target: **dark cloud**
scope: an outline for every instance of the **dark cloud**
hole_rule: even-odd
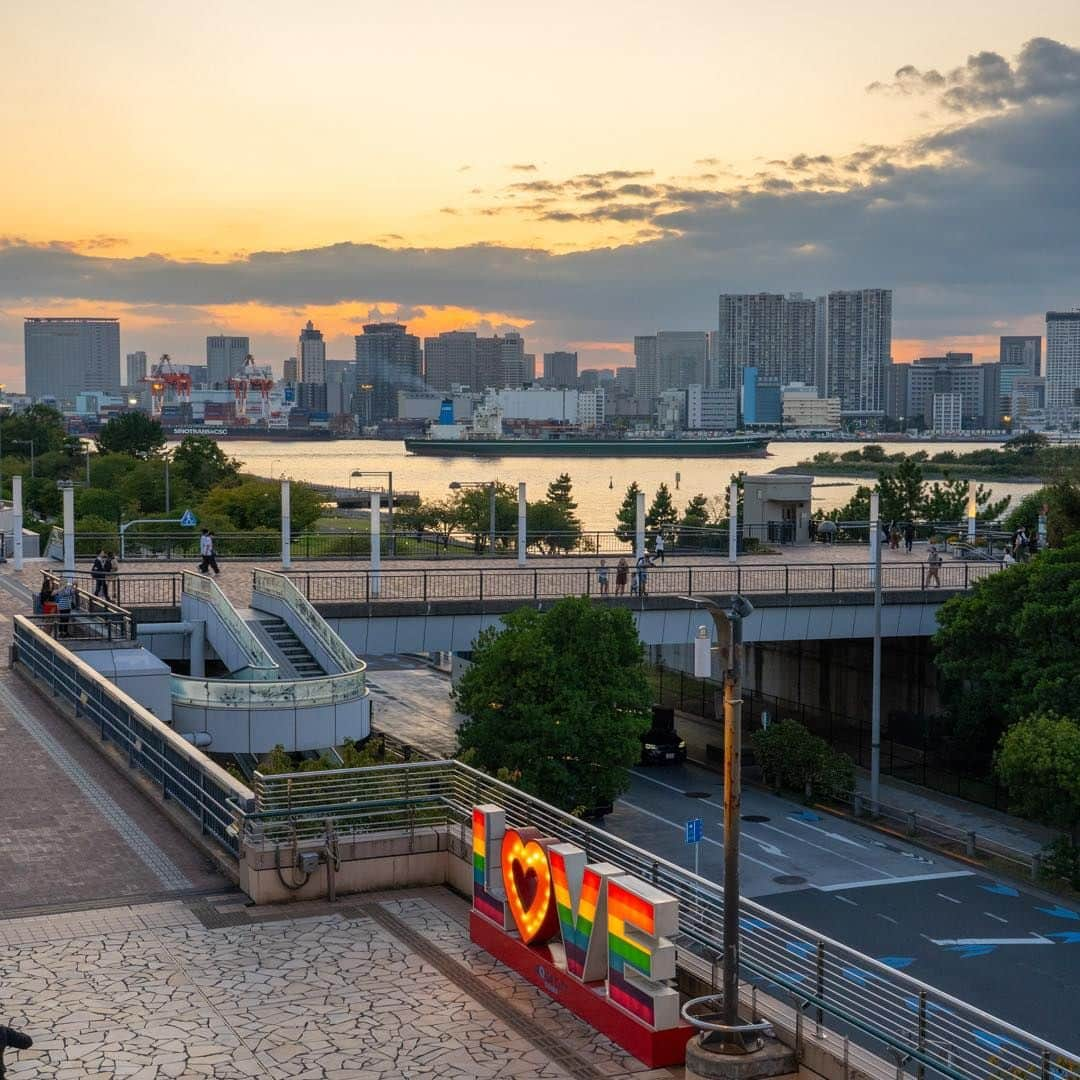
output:
[[[509,167],[511,171],[522,172],[534,172],[538,171],[538,167],[532,163],[519,163],[510,165]]]

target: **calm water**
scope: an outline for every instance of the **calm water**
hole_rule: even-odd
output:
[[[627,486],[635,479],[650,499],[660,483],[667,482],[680,510],[695,493],[721,497],[733,472],[766,473],[779,466],[795,464],[824,449],[842,452],[858,446],[850,443],[778,442],[771,444],[768,456],[667,460],[651,458],[517,458],[497,459],[420,457],[406,454],[402,441],[346,440],[325,442],[236,440],[221,445],[252,473],[275,477],[284,473],[294,479],[350,487],[367,483],[351,479],[352,469],[393,471],[395,490],[419,492],[423,498],[444,498],[452,481],[501,481],[514,485],[525,480],[530,499],[541,498],[548,483],[563,471],[570,473],[584,528],[610,531]],[[846,504],[856,484],[866,479],[820,478],[814,489],[814,505],[828,510]],[[885,444],[888,452],[926,450],[931,454],[952,450],[962,453],[984,444],[935,442]],[[1015,500],[1038,485],[997,482],[991,486],[996,496],[1011,495]]]

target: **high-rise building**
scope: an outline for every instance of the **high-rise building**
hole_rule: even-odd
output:
[[[725,431],[734,431],[738,425],[738,392],[732,388],[705,387],[698,384],[692,384],[686,388],[686,428],[692,430]]]
[[[657,340],[655,335],[634,336],[635,376],[635,392],[637,397],[639,413],[650,416],[655,408],[658,393],[657,350]]]
[[[73,407],[78,393],[87,390],[119,395],[121,383],[119,322],[116,318],[49,318],[29,317],[24,320],[24,350],[26,393],[32,398],[54,397],[60,404]]]
[[[250,342],[248,337],[218,336],[207,336],[206,341],[206,362],[208,383],[213,388],[226,388],[230,379],[238,373],[250,351]]]
[[[495,339],[500,343],[501,361],[501,375],[502,381],[499,385],[518,388],[533,380],[527,376],[526,357],[524,349],[524,339],[517,331],[509,331],[500,339],[497,335]]]
[[[477,334],[471,331],[450,331],[424,339],[425,380],[432,389],[447,391],[456,386],[467,386],[475,390],[479,389],[474,384],[477,359]]]
[[[1080,420],[1080,309],[1066,312],[1046,312],[1046,415],[1050,425],[1060,428],[1071,427]]]
[[[139,388],[142,381],[146,377],[148,369],[147,362],[147,355],[145,351],[137,351],[126,354],[126,380],[125,384],[127,388]]]
[[[931,412],[932,430],[938,434],[944,434],[960,432],[963,427],[963,398],[961,394],[949,392],[935,392],[932,396]]]
[[[363,326],[363,334],[355,336],[356,376],[360,386],[371,386],[370,417],[364,422],[373,423],[398,416],[398,391],[416,391],[423,388],[421,343],[419,337],[408,333],[406,326],[398,323],[374,323]]]
[[[523,385],[528,385],[536,381],[536,357],[535,353],[524,353],[523,362]]]
[[[1042,375],[1041,366],[1042,340],[1041,335],[1024,335],[1020,336],[1001,336],[999,340],[999,361],[1003,367],[1023,369],[1026,374],[1036,377]]]
[[[298,359],[295,357],[290,357],[284,361],[283,368],[283,381],[290,383],[295,383],[299,381],[299,374]]]
[[[840,398],[842,413],[854,417],[882,416],[885,409],[885,381],[891,354],[892,314],[892,289],[863,289],[848,291],[835,291],[828,294],[827,332],[828,348],[827,366],[828,396]]]
[[[298,341],[298,351],[297,355],[300,382],[312,384],[326,384],[326,358],[325,343],[322,332],[314,328],[312,321],[308,320],[305,328],[301,330]]]
[[[692,384],[704,385],[707,375],[709,336],[707,331],[658,331],[656,335],[657,369],[657,384],[660,391],[668,389],[685,389]]]
[[[784,302],[784,319],[783,364],[781,379],[783,384],[797,383],[817,388],[817,362],[818,336],[817,332],[818,304],[815,299],[804,299],[801,293],[792,293]]]
[[[543,353],[543,382],[545,386],[555,388],[571,388],[576,386],[578,374],[578,352],[560,351]]]
[[[890,362],[886,370],[885,412],[888,417],[896,421],[903,428],[909,426],[910,416],[908,410],[909,378],[912,365]]]
[[[943,357],[921,357],[908,366],[908,388],[905,414],[912,426],[933,427],[933,400],[935,395],[943,394],[957,395],[961,400],[961,410],[964,426],[968,428],[984,427],[986,406],[985,382],[988,365],[974,365],[972,353],[949,352]]]

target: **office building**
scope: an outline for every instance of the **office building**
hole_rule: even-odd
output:
[[[804,299],[801,293],[794,293],[789,295],[784,304],[784,327],[783,360],[781,375],[782,384],[802,384],[817,389],[817,360],[818,340],[817,327],[819,306],[815,299]]]
[[[527,373],[526,355],[524,349],[524,339],[517,331],[508,331],[501,339],[496,335],[494,340],[499,343],[501,361],[500,386],[519,388],[532,381],[531,373]]]
[[[657,398],[656,417],[656,426],[661,432],[672,433],[684,430],[686,426],[687,412],[687,394],[685,390],[676,389],[661,390]]]
[[[212,388],[222,388],[227,387],[229,380],[238,373],[250,352],[250,342],[247,336],[207,336],[206,341],[206,353],[207,383]]]
[[[306,326],[299,334],[297,355],[299,382],[311,384],[326,384],[326,356],[325,343],[322,332],[314,328],[312,321],[308,320]]]
[[[477,346],[477,334],[471,331],[450,331],[424,339],[425,381],[431,389],[446,391],[461,386],[477,389],[475,385]]]
[[[311,413],[322,414],[328,413],[328,398],[327,383],[323,382],[301,382],[297,384],[295,402],[298,409]]]
[[[639,413],[650,416],[654,409],[658,393],[657,374],[657,341],[655,335],[634,336],[635,375],[636,393]]]
[[[781,387],[781,407],[784,428],[793,429],[835,430],[840,427],[841,419],[839,398],[819,398],[816,386],[798,383]]]
[[[706,387],[699,384],[691,384],[686,391],[686,427],[690,430],[723,431],[735,431],[738,426],[738,392],[734,389],[722,387]]]
[[[827,396],[840,398],[842,414],[863,419],[883,416],[885,411],[885,381],[891,354],[892,312],[892,289],[863,289],[830,292],[828,296],[827,325]]]
[[[1080,309],[1066,312],[1046,312],[1046,412],[1048,423],[1059,429],[1073,428],[1080,420]]]
[[[119,320],[112,318],[49,318],[29,317],[24,320],[24,351],[26,394],[36,400],[46,397],[54,398],[62,407],[73,407],[77,396],[82,391],[101,391],[111,395],[119,395],[121,383]]]
[[[372,323],[364,326],[362,334],[355,337],[356,379],[359,386],[370,386],[370,410],[365,402],[365,418],[370,411],[370,419],[365,419],[365,423],[374,423],[398,416],[398,396],[401,391],[418,391],[423,387],[421,342],[417,335],[409,334],[405,325],[397,323]]]
[[[657,387],[659,391],[670,389],[684,389],[693,384],[704,385],[707,377],[708,346],[709,336],[707,331],[657,331],[656,338]]]
[[[895,421],[901,430],[909,426],[910,417],[908,411],[909,378],[911,365],[890,362],[885,373],[885,411],[888,418]]]
[[[126,379],[125,386],[130,389],[140,389],[142,381],[146,378],[148,370],[146,351],[137,351],[126,354]]]
[[[290,357],[283,362],[283,381],[290,383],[295,383],[299,381],[299,374],[298,359],[295,357]]]
[[[999,363],[1004,367],[1021,369],[1029,376],[1040,376],[1042,372],[1042,338],[1038,335],[1024,335],[1022,336],[1000,336],[999,341]]]
[[[1016,378],[1011,387],[1008,409],[1009,422],[1012,430],[1025,430],[1029,427],[1031,417],[1044,414],[1046,397],[1046,383],[1044,377],[1024,375]]]
[[[744,367],[742,371],[742,384],[740,390],[740,410],[743,426],[780,426],[782,419],[781,388],[779,382],[761,379],[757,369],[753,367]]]
[[[543,353],[543,382],[545,386],[553,388],[568,387],[576,387],[578,374],[578,356],[577,352],[561,351]]]
[[[536,357],[535,353],[524,353],[523,364],[523,378],[522,385],[526,386],[536,381]]]
[[[962,399],[962,414],[966,428],[980,428],[985,426],[986,400],[985,382],[987,365],[974,365],[972,353],[950,352],[941,357],[921,357],[909,365],[906,411],[908,426],[931,428],[933,423],[933,398],[935,394],[956,394]]]
[[[585,429],[596,429],[604,426],[606,418],[606,390],[600,386],[597,389],[578,391],[578,403],[577,418],[579,426]]]
[[[963,428],[963,395],[959,393],[945,392],[934,392],[932,396],[931,414],[932,424],[932,430],[937,434],[947,434],[960,432]]]

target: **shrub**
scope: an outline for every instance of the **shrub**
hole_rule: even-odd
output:
[[[807,798],[840,796],[854,788],[854,763],[847,755],[832,749],[825,740],[812,734],[798,722],[786,718],[752,734],[751,741],[765,780],[778,790],[787,789],[804,794]]]

